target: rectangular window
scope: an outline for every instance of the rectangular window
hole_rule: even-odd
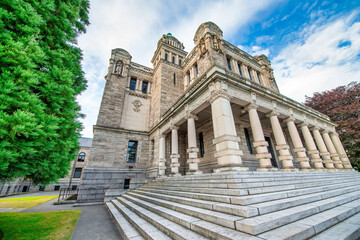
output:
[[[182,64],[182,59],[179,59],[179,66],[183,65]]]
[[[168,55],[169,54],[165,53],[165,61],[169,60],[168,59]]]
[[[241,66],[238,62],[237,66],[238,64],[239,73],[242,77],[243,76]]]
[[[227,62],[228,68],[231,72],[232,71],[231,62],[230,58],[227,58]]]
[[[130,183],[130,179],[125,179],[124,182],[124,189],[129,189]]]
[[[61,188],[59,187],[61,186],[57,185],[55,186],[54,187],[54,191],[57,191]]]
[[[250,80],[254,80],[252,78],[251,71],[248,67],[248,71]]]
[[[172,63],[175,64],[175,57],[173,55],[172,59]]]
[[[189,84],[190,86],[191,80],[190,72],[187,72],[188,85]]]
[[[148,82],[144,81],[143,80],[142,87],[142,93],[145,93],[146,94],[148,90]]]
[[[248,149],[248,151],[251,153],[249,154],[253,154],[253,149],[252,151],[251,143],[248,130],[245,128],[244,127],[244,132],[245,136]]]
[[[259,84],[262,85],[261,79],[259,74],[257,73],[256,72],[259,82]]]
[[[200,151],[200,156],[203,157],[204,155],[204,146],[203,133],[201,132],[200,131],[199,136]]]
[[[176,74],[174,72],[173,77],[173,84],[176,85]]]
[[[136,91],[134,90],[136,90],[136,86],[137,80],[136,78],[131,78],[130,83],[130,87],[129,85],[130,90]]]
[[[81,177],[82,169],[83,168],[75,168],[74,174],[73,178],[80,178]]]
[[[135,163],[136,159],[137,149],[138,142],[136,141],[129,141],[128,143],[127,156],[127,160],[126,158],[127,163]]]
[[[198,65],[196,64],[194,65],[195,69],[195,75],[198,76]]]
[[[77,189],[77,185],[72,185],[72,190],[76,190]]]

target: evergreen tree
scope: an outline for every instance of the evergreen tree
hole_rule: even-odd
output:
[[[348,154],[350,160],[353,166],[356,170],[360,171],[360,82],[353,82],[346,86],[340,86],[332,90],[316,93],[311,97],[306,96],[306,100],[305,105],[310,107],[329,116],[331,120],[338,124],[336,128],[340,138]]]
[[[80,108],[75,101],[76,96],[86,88],[86,83],[80,62],[82,58],[81,50],[76,46],[76,39],[78,35],[85,32],[85,27],[89,24],[88,19],[89,0],[45,0],[41,1],[33,0],[1,0],[0,5],[0,147],[0,181],[6,181],[20,177],[30,179],[36,184],[48,184],[68,174],[70,167],[70,162],[74,159],[79,148],[78,139],[82,127],[78,120],[81,116],[79,112]]]

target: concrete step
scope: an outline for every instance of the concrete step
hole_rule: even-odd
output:
[[[222,195],[239,196],[248,195],[248,193],[247,189],[228,189],[208,188],[204,188],[192,187],[194,188],[188,187],[184,187],[159,186],[154,185],[150,186],[143,186],[138,189],[145,189],[149,188],[154,189],[165,189],[174,191],[178,191],[180,190],[186,192],[204,193],[211,194]]]
[[[360,198],[360,191],[350,193],[346,194],[332,198],[318,201],[282,210],[275,212],[241,220],[236,222],[236,229],[240,231],[248,233],[253,235],[257,235],[264,232],[299,220],[329,209],[335,207],[342,205],[349,202]]]
[[[144,205],[144,202],[149,203],[156,204],[154,205],[160,206],[194,217],[210,222],[226,227],[233,229],[235,229],[235,222],[239,220],[244,219],[242,217],[223,213],[213,211],[196,207],[186,205],[167,201],[159,199],[137,194],[133,193],[131,196],[128,194],[122,196],[122,197],[138,205]],[[120,198],[116,198],[120,201]]]
[[[201,219],[196,217],[191,216],[148,202],[144,201],[140,201],[134,202],[124,198],[123,196],[116,199],[122,204],[126,206],[138,214],[141,215],[148,212],[155,213],[159,216],[163,217],[171,221],[171,225],[175,223],[180,225],[196,233],[201,235],[206,238],[213,239],[224,239],[228,240],[233,239],[260,240],[262,240],[254,236],[221,226]],[[194,239],[204,239],[199,237]],[[157,224],[151,220],[154,225]]]
[[[257,195],[253,195],[238,197],[231,197],[231,203],[235,204],[244,205],[248,205],[276,200],[280,199],[293,197],[315,193],[323,192],[331,190],[354,186],[356,185],[356,182],[351,182],[349,183],[334,184],[332,185],[324,186],[309,188],[286,191],[270,193],[261,194]]]
[[[248,205],[248,207],[253,207],[258,209],[259,214],[264,214],[296,206],[308,203],[325,199],[343,194],[349,193],[358,190],[358,186],[350,186],[352,187],[347,187],[329,191],[310,194],[293,197],[277,200],[261,203],[256,204]]]
[[[212,201],[224,203],[229,203],[246,206],[247,205],[259,203],[281,199],[320,192],[343,188],[357,185],[357,182],[351,182],[347,183],[334,184],[327,186],[314,187],[312,188],[300,189],[270,193],[266,193],[254,195],[242,196],[215,195],[210,193],[206,193],[186,192],[179,190],[166,190],[159,188],[140,188],[141,191],[162,194],[181,197],[196,199],[201,200]]]
[[[326,230],[315,236],[309,239],[314,240],[330,240],[328,239],[335,240],[356,240],[360,239],[360,213],[357,213],[349,218]]]
[[[337,180],[318,181],[305,182],[297,181],[293,183],[285,183],[277,185],[272,184],[260,183],[250,183],[228,184],[186,184],[184,188],[184,184],[158,185],[154,184],[150,185],[142,186],[141,189],[151,188],[152,189],[164,189],[173,191],[180,190],[186,192],[192,192],[209,193],[223,195],[229,195],[238,196],[260,194],[264,193],[277,192],[286,190],[290,190],[323,186],[334,184],[345,183],[350,183],[354,182],[354,179],[335,179]]]
[[[125,206],[120,203],[113,200],[111,201],[113,204],[117,209],[132,225],[145,239],[150,239],[155,240],[159,239],[164,240],[169,240],[172,238],[170,238],[165,234],[149,223],[141,217],[136,214]]]
[[[360,208],[360,200],[356,200],[346,204],[330,209],[292,223],[272,230],[259,235],[259,237],[266,239],[280,240],[285,239],[307,239],[317,234],[320,234],[311,239],[345,239],[351,236],[360,236],[360,215],[358,215]],[[340,230],[341,236],[340,238],[336,230]],[[353,224],[348,224],[351,220]],[[355,213],[356,215],[351,218]],[[345,222],[340,223],[341,221]]]
[[[105,205],[107,208],[110,214],[113,218],[115,222],[117,228],[120,234],[124,240],[142,240],[146,239],[142,237],[142,236],[133,226],[118,210],[111,202],[107,202]]]
[[[126,208],[128,212],[128,215],[132,215],[131,218],[138,218],[137,220],[139,223],[142,222],[141,228],[144,230],[145,227],[147,230],[144,235],[149,239],[171,239],[182,240],[189,239],[187,240],[198,239],[202,240],[206,239],[198,234],[191,231],[192,230],[187,229],[180,225],[170,221],[162,217],[139,206],[134,205],[125,201],[121,202],[114,200],[111,202],[118,208]],[[155,234],[150,230],[155,228]],[[159,238],[153,238],[157,236]],[[138,220],[141,219],[141,221]]]
[[[279,178],[290,177],[288,178],[297,177],[309,178],[324,177],[328,178],[339,177],[355,177],[359,178],[360,176],[354,172],[347,171],[339,172],[280,172],[282,171],[274,172],[261,172],[253,171],[255,172],[247,171],[245,172],[238,172],[220,173],[216,173],[196,175],[190,175],[170,177],[163,177],[155,180],[149,183],[159,182],[174,181],[192,181],[197,180],[195,181],[209,180],[240,179],[244,179],[251,178],[249,179],[264,178],[260,180],[262,181],[266,178]]]
[[[132,196],[132,193],[136,193],[140,195],[145,195],[151,197],[160,199],[173,202],[184,204],[191,206],[202,208],[215,211],[234,215],[244,217],[250,217],[258,215],[258,211],[256,207],[246,206],[235,205],[226,203],[221,203],[213,201],[209,201],[201,200],[190,198],[173,196],[143,191],[141,190],[135,190],[128,194]]]
[[[222,187],[229,188],[227,184],[242,183],[245,187],[247,182],[249,187],[267,186],[276,185],[281,185],[292,184],[302,182],[318,182],[324,178],[324,176],[276,176],[270,175],[266,177],[256,175],[252,176],[244,177],[239,175],[235,178],[215,179],[197,179],[195,182],[193,179],[181,180],[177,179],[169,178],[162,179],[158,181],[153,181],[145,185],[147,186],[158,185],[164,186],[184,184],[195,185],[199,184],[210,185],[210,187]],[[328,181],[333,181],[347,179],[359,179],[359,177],[349,176],[348,175],[342,176],[335,175],[331,177],[327,177]]]

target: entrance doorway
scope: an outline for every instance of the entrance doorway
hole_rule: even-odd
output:
[[[271,141],[270,137],[265,137],[265,140],[268,144],[268,151],[271,155],[271,160],[270,158],[273,167],[278,168],[278,165],[275,158],[274,151],[272,147]]]

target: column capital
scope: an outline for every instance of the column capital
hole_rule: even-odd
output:
[[[257,110],[259,106],[254,102],[253,102],[249,104],[245,107],[246,108],[244,109],[248,111],[253,109]]]
[[[173,123],[170,127],[171,130],[178,130],[179,128],[180,127],[174,124]]]
[[[278,116],[281,115],[277,112],[279,111],[274,110],[266,114],[266,117]]]
[[[304,126],[308,127],[309,125],[307,122],[303,122],[297,125],[300,127],[304,127]]]
[[[211,92],[211,96],[208,98],[208,102],[211,104],[212,103],[217,99],[221,97],[222,98],[224,98],[230,101],[232,97],[231,96],[226,90],[222,89],[218,90],[214,90]]]
[[[329,132],[330,135],[335,135],[333,136],[339,137],[339,134],[336,132]]]
[[[166,138],[166,134],[162,133],[160,134],[160,138]]]
[[[296,119],[292,116],[289,117],[283,120],[283,122],[287,123],[290,122],[294,122],[295,120]]]
[[[198,119],[197,115],[188,111],[187,113],[186,111],[185,118],[186,119],[191,119],[198,120]]]
[[[312,131],[320,130],[321,129],[317,126],[314,126],[309,129]]]
[[[328,134],[330,132],[325,129],[324,129],[320,131],[322,135],[323,134]]]

